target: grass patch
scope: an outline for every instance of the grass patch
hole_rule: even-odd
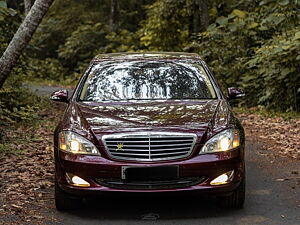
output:
[[[48,97],[38,96],[26,88],[20,88],[12,89],[10,88],[0,89],[0,103],[1,107],[0,112],[0,156],[10,153],[14,153],[22,155],[27,153],[28,149],[27,147],[28,143],[40,141],[41,137],[37,132],[42,126],[43,128],[54,130],[57,120],[57,115],[53,116],[56,112],[56,105],[49,100]]]
[[[298,112],[293,111],[287,112],[281,112],[269,110],[263,107],[254,107],[250,108],[240,107],[235,107],[233,108],[234,112],[235,112],[239,114],[253,114],[260,115],[267,118],[273,118],[280,117],[284,119],[285,120],[295,119],[299,119],[300,117],[300,113]]]
[[[47,80],[39,78],[34,78],[31,80],[26,82],[26,84],[34,86],[51,86],[55,87],[56,86],[68,88],[74,88],[78,82],[78,79],[73,79],[69,78],[58,81],[54,80]]]
[[[37,147],[43,144],[44,139],[43,135],[49,132],[53,132],[59,120],[58,114],[62,111],[62,105],[48,101],[48,104],[41,106],[35,113],[35,119],[22,123],[12,124],[11,126],[3,128],[4,134],[0,143],[0,157],[6,154],[12,154],[25,155],[30,151],[29,143],[31,147],[36,143]]]

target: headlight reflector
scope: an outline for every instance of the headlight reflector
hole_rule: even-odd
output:
[[[80,147],[80,143],[76,140],[72,140],[70,145],[70,149],[75,152],[79,151]]]
[[[61,150],[77,154],[79,154],[100,155],[100,154],[96,147],[88,140],[82,136],[73,132],[69,131],[63,131],[59,133],[59,146],[60,150]]]
[[[204,154],[208,153],[217,152],[227,151],[237,147],[240,145],[240,140],[239,131],[236,129],[227,129],[214,136],[205,143],[200,152],[200,154]]]

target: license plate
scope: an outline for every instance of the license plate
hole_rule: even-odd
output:
[[[179,178],[179,166],[146,166],[142,167],[130,166],[123,166],[122,169],[122,179],[138,181],[160,180],[166,180],[175,179]]]

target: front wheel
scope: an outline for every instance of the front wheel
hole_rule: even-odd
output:
[[[56,209],[59,211],[74,209],[77,209],[81,207],[81,202],[82,204],[81,198],[79,198],[73,197],[68,194],[62,190],[59,186],[57,182],[55,182],[55,201]]]
[[[244,177],[240,184],[234,191],[231,195],[227,196],[218,197],[217,199],[218,205],[224,208],[235,208],[239,209],[243,208],[245,199],[245,179]]]

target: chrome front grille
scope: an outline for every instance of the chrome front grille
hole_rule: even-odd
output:
[[[103,141],[107,151],[109,155],[113,158],[118,159],[138,161],[158,161],[163,160],[178,159],[186,157],[190,154],[194,146],[196,139],[196,135],[194,134],[161,132],[150,132],[146,133],[131,133],[111,135],[103,135]]]

